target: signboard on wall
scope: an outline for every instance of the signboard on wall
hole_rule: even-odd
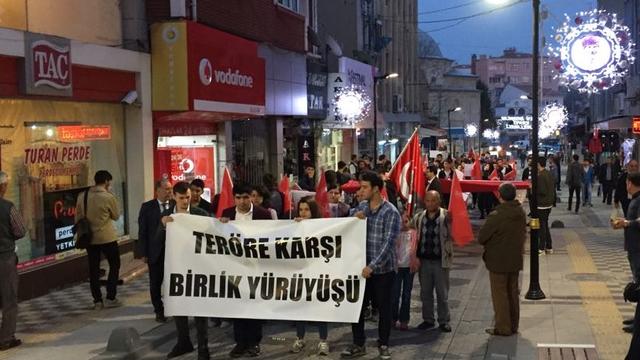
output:
[[[30,95],[72,96],[72,74],[71,51],[70,40],[63,38],[27,32],[25,32],[25,41],[24,76],[22,84],[23,92]]]
[[[75,248],[75,242],[72,229],[75,222],[76,206],[76,202],[79,195],[85,191],[87,187],[71,189],[66,190],[49,192],[44,193],[43,197],[43,201],[45,236],[45,254],[48,255],[70,250]]]
[[[633,117],[632,122],[632,132],[635,134],[640,134],[640,117]]]
[[[205,193],[203,197],[208,200],[216,193],[215,182],[215,147],[170,147],[172,148],[156,149],[156,179],[167,178],[174,184],[180,181],[185,181],[189,182],[197,178],[203,180],[205,184]]]
[[[328,80],[327,67],[324,65],[308,59],[307,62],[307,113],[309,118],[324,119],[327,115],[327,108],[328,104],[327,97],[327,82]]]
[[[313,133],[309,134],[302,134],[298,136],[298,164],[300,164],[298,176],[301,178],[305,175],[305,167],[309,165],[315,166],[316,158],[315,153],[315,149],[314,138]]]

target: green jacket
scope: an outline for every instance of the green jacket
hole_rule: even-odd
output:
[[[479,243],[484,246],[484,250],[483,259],[488,270],[492,272],[503,273],[520,271],[523,267],[523,255],[526,232],[526,216],[521,204],[516,200],[499,204],[492,213],[488,216],[486,221],[480,230],[478,238]]]
[[[538,172],[538,183],[537,190],[538,202],[537,206],[540,208],[550,207],[554,205],[556,198],[556,192],[555,183],[554,179],[552,175],[547,169],[542,169],[544,170]]]

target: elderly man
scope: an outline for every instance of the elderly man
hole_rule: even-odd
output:
[[[424,198],[425,204],[425,210],[415,215],[411,224],[417,231],[417,256],[420,261],[419,278],[421,289],[422,311],[423,322],[417,328],[425,331],[435,326],[434,309],[434,289],[437,297],[437,308],[439,329],[443,332],[451,332],[450,321],[450,313],[448,304],[449,280],[449,274],[453,259],[453,245],[450,230],[450,218],[447,210],[441,207],[441,197],[437,191],[427,191]]]
[[[486,266],[490,273],[490,280],[492,299],[495,316],[495,327],[485,331],[491,335],[508,336],[517,333],[519,324],[519,294],[518,281],[519,273],[523,267],[523,250],[526,233],[526,215],[520,204],[516,199],[516,189],[511,183],[504,183],[499,187],[498,194],[499,205],[495,209],[488,217],[486,222],[481,229],[478,238],[479,243],[484,246],[483,258]]]
[[[2,308],[2,324],[0,328],[0,351],[9,349],[21,345],[21,340],[15,338],[18,309],[17,294],[18,296],[18,288],[17,257],[15,251],[15,241],[25,236],[26,232],[23,220],[19,212],[13,204],[4,198],[8,186],[9,176],[4,172],[0,171],[0,275],[0,301]]]

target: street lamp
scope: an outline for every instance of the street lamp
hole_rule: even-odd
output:
[[[538,197],[537,195],[538,183],[539,119],[539,74],[539,50],[540,43],[539,38],[540,16],[540,0],[532,0],[533,12],[533,38],[532,69],[532,117],[532,159],[533,165],[531,169],[531,191],[532,195],[530,199],[531,214],[530,227],[530,281],[529,288],[525,296],[526,299],[535,300],[544,299],[546,296],[540,287],[539,278],[539,262],[538,249],[540,222],[538,208]]]
[[[373,158],[374,168],[378,160],[377,125],[377,83],[382,80],[396,78],[400,75],[397,73],[388,73],[381,76],[374,76],[373,93],[374,120],[374,160]]]
[[[451,125],[450,116],[451,112],[457,112],[462,110],[461,107],[455,107],[457,108],[452,108],[447,110],[448,125],[449,129],[448,130],[449,153],[449,156],[452,157],[456,154],[453,153],[453,147],[451,129]]]

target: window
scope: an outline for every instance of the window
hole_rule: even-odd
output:
[[[515,114],[515,109],[511,108],[508,111],[508,116],[514,116]]]
[[[521,107],[518,111],[518,115],[520,116],[524,116],[525,114],[525,110],[522,108]]]
[[[277,0],[277,4],[295,12],[299,12],[299,0]]]

